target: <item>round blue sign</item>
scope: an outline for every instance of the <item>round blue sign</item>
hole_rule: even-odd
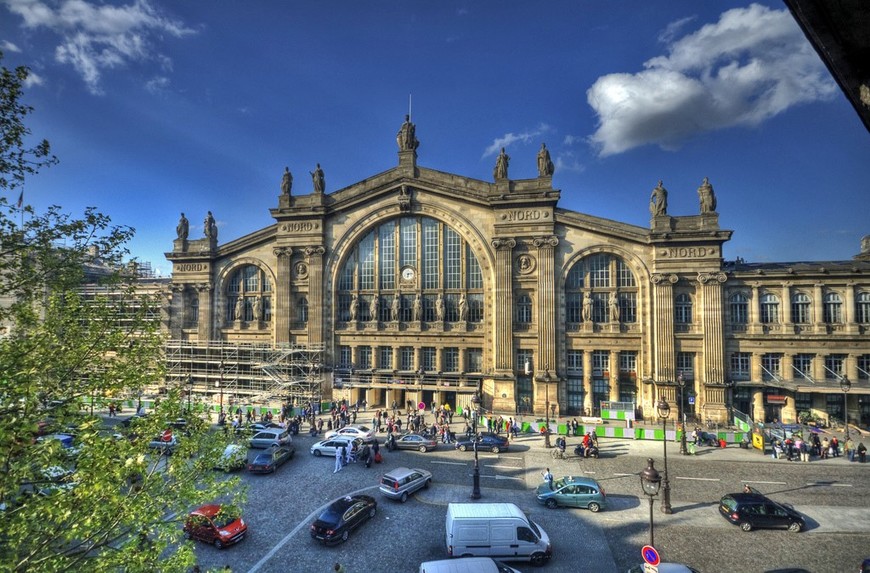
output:
[[[642,549],[642,556],[645,562],[646,563],[653,566],[658,566],[660,563],[660,558],[658,553],[656,549],[649,545],[645,545]]]

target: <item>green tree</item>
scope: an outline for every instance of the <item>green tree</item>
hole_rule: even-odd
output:
[[[169,392],[148,417],[138,419],[121,435],[88,406],[94,401],[139,395],[144,388],[162,379],[162,340],[157,319],[160,301],[141,294],[135,274],[122,262],[129,254],[125,246],[135,232],[129,227],[112,225],[108,217],[89,207],[80,219],[66,214],[56,205],[41,214],[24,205],[24,223],[15,224],[20,213],[6,194],[40,169],[55,162],[47,142],[26,150],[24,119],[31,109],[19,103],[27,69],[1,70],[0,95],[0,281],[0,455],[0,571],[184,571],[196,561],[191,543],[183,540],[181,523],[189,510],[206,502],[241,503],[245,497],[237,479],[225,479],[211,470],[223,446],[223,435],[210,431],[207,422],[192,417],[184,433],[176,432],[178,447],[172,456],[162,457],[147,445],[177,417],[184,404],[179,389]],[[64,448],[59,440],[37,436],[65,431],[75,433],[74,449]]]

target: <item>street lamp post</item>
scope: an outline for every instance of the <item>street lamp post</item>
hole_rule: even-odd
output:
[[[647,467],[640,474],[641,483],[644,492],[648,497],[649,501],[650,517],[649,527],[650,533],[650,546],[654,547],[654,531],[653,510],[654,498],[658,493],[661,486],[661,477],[659,473],[654,467],[652,458],[648,458],[647,463]]]
[[[480,478],[478,454],[478,445],[480,438],[476,433],[473,444],[474,457],[473,476],[473,487],[471,495],[471,499],[478,499],[481,497],[480,484]]]
[[[186,381],[188,402],[187,407],[187,415],[189,416],[191,412],[191,399],[193,384],[192,378],[189,374]]]
[[[663,427],[664,469],[662,483],[662,496],[661,511],[666,514],[672,514],[672,509],[670,499],[670,489],[668,477],[667,448],[667,439],[666,430],[667,422],[670,412],[670,408],[667,402],[662,397],[657,404],[657,412],[659,417],[662,421]]]
[[[850,438],[850,435],[848,423],[848,405],[847,394],[851,388],[851,382],[848,378],[843,376],[840,381],[841,388],[844,394],[844,413],[845,435],[845,439],[847,442]]]
[[[680,388],[680,395],[682,430],[680,440],[680,455],[688,455],[686,436],[686,420],[684,396],[685,385],[685,381],[682,374],[680,374],[677,379],[678,384]]]
[[[545,448],[551,448],[550,434],[549,417],[550,404],[549,401],[549,385],[548,381],[545,385],[546,396],[545,399],[545,421],[544,438],[544,442]]]
[[[219,418],[224,417],[223,400],[223,384],[224,364],[222,360],[219,365],[219,380],[217,384],[219,391]]]
[[[471,398],[472,410],[472,431],[475,436],[477,435],[477,426],[479,414],[480,399],[479,395],[477,391],[475,391]],[[476,447],[475,449],[475,455],[476,453]]]

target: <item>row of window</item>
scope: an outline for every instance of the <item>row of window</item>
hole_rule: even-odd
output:
[[[792,323],[799,324],[808,324],[814,321],[812,311],[812,301],[806,293],[797,293],[792,296],[790,307],[790,318]],[[760,296],[759,303],[759,319],[761,323],[770,324],[779,323],[784,315],[781,311],[780,299],[775,294],[765,293]],[[844,322],[842,297],[837,293],[825,293],[822,303],[822,322],[835,324]],[[749,312],[749,299],[744,293],[736,293],[729,298],[729,316],[731,324],[746,324],[750,321]],[[856,295],[854,314],[856,323],[870,323],[870,292],[861,292]]]
[[[463,371],[471,373],[479,373],[483,371],[483,350],[479,348],[460,349],[456,347],[446,347],[441,349],[440,361],[436,347],[426,347],[402,346],[395,349],[391,346],[374,347],[366,345],[354,347],[342,345],[338,349],[337,368],[396,370],[407,372],[415,371],[457,373]],[[460,362],[460,352],[464,352],[464,367]]]
[[[832,354],[819,357],[813,354],[796,354],[791,356],[792,364],[792,372],[785,372],[783,366],[784,353],[766,353],[761,355],[762,380],[775,380],[779,378],[805,380],[812,381],[814,377],[814,364],[816,360],[821,359],[825,380],[836,381],[846,375],[845,363],[848,355],[840,354]],[[751,380],[751,353],[739,352],[731,355],[730,360],[730,375],[733,380]],[[870,353],[857,356],[858,378],[863,379],[870,379]]]

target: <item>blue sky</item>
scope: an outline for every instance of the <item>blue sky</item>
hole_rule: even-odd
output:
[[[130,250],[165,275],[171,270],[162,253],[171,250],[180,211],[191,220],[191,238],[200,238],[206,210],[214,211],[222,243],[270,225],[285,165],[294,173],[294,195],[311,192],[309,172],[321,162],[329,193],[397,165],[395,136],[412,97],[420,166],[490,181],[497,151],[503,145],[511,157],[510,178],[536,177],[535,155],[545,141],[556,164],[553,185],[562,190],[561,207],[641,226],[649,226],[648,197],[659,179],[669,191],[669,215],[697,214],[697,187],[708,176],[716,191],[721,226],[735,231],[724,258],[754,261],[847,260],[859,252],[861,236],[870,233],[870,136],[782,3],[667,1],[373,1],[369,2],[183,1],[0,0],[0,43],[6,68],[24,63],[34,72],[23,99],[37,109],[28,121],[35,137],[48,139],[61,163],[26,182],[25,201],[38,209],[56,203],[75,214],[92,205],[138,231]]]

